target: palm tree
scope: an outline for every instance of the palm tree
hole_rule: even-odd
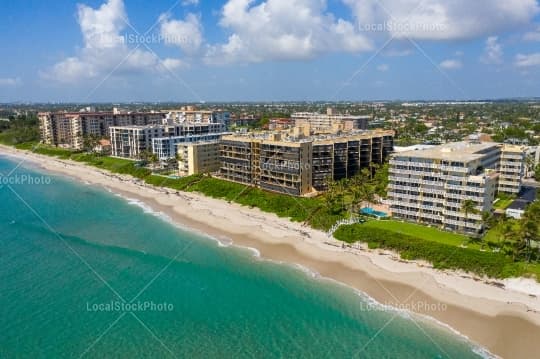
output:
[[[492,212],[490,211],[483,211],[482,214],[482,221],[484,226],[488,229],[489,229],[495,226],[497,222]]]
[[[527,251],[527,261],[530,262],[531,256],[531,243],[535,235],[537,235],[538,229],[538,225],[531,220],[527,219],[521,224],[520,229],[520,234],[521,232],[520,238],[522,238],[523,243],[524,247],[523,249]]]
[[[511,238],[515,236],[514,230],[511,223],[507,220],[504,220],[501,227],[499,241],[500,243],[502,240],[502,245],[505,246]]]
[[[472,200],[468,199],[462,202],[461,212],[464,213],[466,221],[468,221],[470,213],[471,214],[478,214],[479,211],[476,207],[476,203]]]

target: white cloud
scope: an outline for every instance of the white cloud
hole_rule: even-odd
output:
[[[186,67],[188,67],[188,65],[183,61],[179,59],[169,58],[167,58],[162,61],[163,66],[167,69],[171,71]]]
[[[389,70],[389,65],[385,64],[381,64],[377,66],[377,70],[381,72],[385,72]]]
[[[524,34],[524,40],[527,41],[540,41],[540,26],[538,26],[534,31],[528,32]]]
[[[22,85],[22,81],[21,79],[17,77],[18,78],[0,78],[0,86],[3,87],[16,87]]]
[[[499,64],[503,63],[503,57],[504,53],[503,50],[502,45],[499,44],[497,36],[491,36],[486,40],[485,45],[484,53],[480,60],[486,64]]]
[[[183,0],[182,3],[183,6],[195,6],[199,4],[199,0]]]
[[[206,57],[206,63],[255,62],[261,62],[267,60],[298,60],[309,59],[321,54],[332,52],[341,52],[356,53],[373,49],[367,37],[357,31],[351,22],[341,19],[336,19],[334,15],[327,11],[325,0],[267,0],[255,5],[253,0],[229,0],[223,8],[220,25],[231,32],[226,43],[208,46]]]
[[[447,70],[454,70],[461,69],[463,66],[462,62],[458,60],[448,59],[443,61],[439,64],[440,68]]]
[[[369,31],[379,31],[371,25],[383,26],[383,30],[398,38],[408,38],[422,40],[450,40],[475,38],[510,28],[527,24],[540,12],[540,7],[537,0],[427,0],[419,1],[415,0],[341,0],[353,10],[360,28]]]
[[[191,54],[198,52],[203,42],[202,26],[200,22],[200,18],[194,14],[189,13],[184,20],[175,20],[170,18],[170,14],[162,14],[160,17],[160,32],[166,44],[180,47],[184,53]]]
[[[517,67],[524,68],[540,66],[540,53],[535,53],[531,54],[527,54],[529,55],[521,54],[516,55],[515,60],[515,64]]]
[[[69,57],[57,63],[47,70],[40,73],[42,77],[48,80],[69,83],[74,83],[83,80],[101,77],[105,78],[110,75],[137,74],[148,72],[164,72],[166,64],[175,68],[180,67],[173,59],[161,60],[151,52],[137,48],[138,35],[132,34],[126,37],[123,32],[127,25],[127,17],[124,6],[123,0],[109,0],[96,9],[82,4],[78,5],[78,12],[77,17],[83,38],[84,46],[76,56]]]

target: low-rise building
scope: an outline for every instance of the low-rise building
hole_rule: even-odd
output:
[[[191,143],[184,143],[179,145],[177,159],[178,161],[179,175],[184,176],[205,173],[210,173],[219,171],[221,163],[220,158],[220,145],[218,140],[206,141]]]

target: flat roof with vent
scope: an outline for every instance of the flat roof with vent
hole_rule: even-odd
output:
[[[470,161],[481,158],[485,156],[485,150],[492,148],[499,147],[500,145],[494,142],[484,142],[480,143],[476,142],[468,142],[465,141],[459,142],[450,143],[423,149],[400,152],[396,154],[396,156],[403,157],[408,157],[432,159],[437,159],[455,161]]]

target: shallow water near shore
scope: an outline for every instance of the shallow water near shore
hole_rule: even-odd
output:
[[[127,201],[100,188],[83,184],[24,165],[11,175],[50,176],[50,184],[14,184],[0,188],[0,321],[3,331],[0,341],[0,357],[176,357],[214,357],[375,358],[388,357],[411,358],[479,358],[477,347],[446,329],[397,311],[386,311],[355,291],[327,280],[321,280],[298,268],[260,260],[248,250],[222,246],[206,237],[177,227],[139,203]],[[0,157],[0,172],[5,175],[15,168],[17,162]]]

